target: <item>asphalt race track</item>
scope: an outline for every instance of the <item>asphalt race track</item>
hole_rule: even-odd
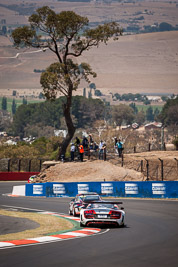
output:
[[[126,213],[126,222],[127,226],[124,228],[113,228],[105,233],[87,237],[46,244],[30,246],[18,247],[0,250],[0,267],[8,266],[19,267],[23,266],[28,267],[55,266],[80,267],[80,266],[91,267],[95,266],[100,267],[110,267],[114,266],[125,267],[134,267],[161,266],[178,267],[178,201],[158,200],[140,200],[127,199],[123,200]],[[16,183],[6,182],[8,183],[0,182],[0,208],[4,205],[46,210],[55,212],[68,213],[68,208],[69,198],[54,198],[24,197],[12,198],[1,194],[5,193],[11,193],[13,184],[24,184],[21,182]]]

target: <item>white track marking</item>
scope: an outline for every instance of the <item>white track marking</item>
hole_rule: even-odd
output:
[[[85,228],[86,229],[76,230],[77,231],[81,231],[78,233],[74,231],[58,234],[61,236],[67,235],[72,237],[65,239],[59,237],[51,236],[38,237],[34,238],[28,238],[24,240],[28,240],[37,241],[38,243],[27,244],[19,245],[14,244],[9,241],[0,242],[0,249],[4,249],[17,248],[26,246],[28,247],[29,246],[40,245],[50,243],[62,241],[70,240],[78,238],[89,237],[101,234],[104,234],[108,232],[110,230],[108,229],[104,230],[106,231],[100,232],[99,233],[100,229],[98,230],[97,230]],[[58,214],[55,212],[48,211],[36,209],[26,208],[15,206],[3,205],[1,206],[15,209],[20,209],[36,211],[42,214],[49,214],[57,216],[64,215],[66,214],[60,213],[62,214]],[[93,234],[92,235],[88,235],[84,233],[82,233],[82,231],[85,232],[85,231],[89,232],[93,232]],[[66,217],[67,218],[69,218],[72,220],[73,217],[69,217],[67,214]],[[65,218],[63,216],[60,218]]]

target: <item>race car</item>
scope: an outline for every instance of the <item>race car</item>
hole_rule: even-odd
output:
[[[33,175],[29,177],[28,182],[29,183],[33,183],[34,179],[38,176],[37,175]]]
[[[80,225],[81,227],[93,225],[105,225],[124,226],[125,214],[124,208],[119,208],[119,205],[123,203],[121,202],[115,202],[104,201],[100,202],[92,202],[87,204],[86,208],[81,209],[80,214]]]
[[[102,201],[101,197],[96,193],[94,192],[87,192],[89,193],[85,193],[77,194],[75,198],[70,201],[69,206],[69,215],[78,216],[80,215],[80,212],[81,208],[85,208],[88,204],[89,202],[96,201]]]

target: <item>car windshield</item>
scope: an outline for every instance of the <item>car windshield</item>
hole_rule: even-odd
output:
[[[118,206],[115,204],[101,203],[92,203],[88,205],[87,208],[91,209],[89,208],[95,209],[99,208],[100,209],[104,208],[105,210],[105,208],[114,209],[118,209]]]
[[[100,200],[100,197],[97,195],[87,195],[89,196],[85,196],[83,199],[84,203],[86,201],[95,201]]]

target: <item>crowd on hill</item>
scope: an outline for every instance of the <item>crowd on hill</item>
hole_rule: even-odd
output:
[[[89,134],[88,138],[85,136],[84,135],[81,141],[78,137],[76,137],[74,142],[71,143],[70,150],[71,161],[74,161],[75,157],[82,162],[83,162],[84,155],[88,156],[88,159],[90,159],[91,154],[93,154],[99,158],[101,160],[106,160],[106,142],[102,140],[101,139],[98,145],[93,139],[92,134]],[[123,142],[115,137],[114,140],[114,146],[115,150],[119,157],[122,157],[123,149]]]

